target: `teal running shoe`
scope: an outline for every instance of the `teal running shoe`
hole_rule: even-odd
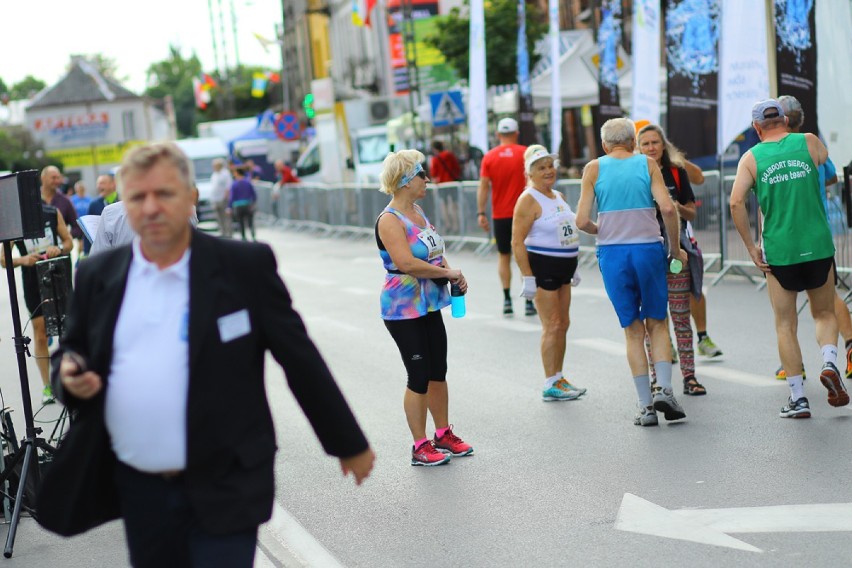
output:
[[[566,390],[557,386],[559,382],[558,380],[554,385],[547,389],[543,390],[542,397],[543,401],[560,401],[575,400],[583,394],[578,390]],[[564,378],[559,380],[564,381]]]

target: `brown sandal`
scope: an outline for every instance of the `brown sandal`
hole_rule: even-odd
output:
[[[699,396],[706,395],[707,391],[706,391],[705,387],[698,382],[695,377],[691,375],[683,378],[684,388],[683,393],[686,395],[695,396]]]

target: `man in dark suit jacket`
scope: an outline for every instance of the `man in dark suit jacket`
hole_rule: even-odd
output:
[[[139,236],[132,244],[95,256],[79,267],[66,336],[54,360],[55,381],[61,385],[59,396],[78,416],[45,479],[39,501],[39,521],[47,525],[71,505],[59,496],[80,494],[81,472],[97,461],[107,482],[95,485],[88,506],[98,509],[100,516],[59,528],[65,534],[80,532],[119,514],[123,518],[133,566],[252,566],[258,525],[270,518],[273,501],[275,437],[263,381],[264,356],[267,349],[285,371],[289,385],[327,453],[339,457],[343,474],[353,473],[358,484],[369,475],[375,456],[292,304],[269,246],[218,239],[193,230],[187,222],[193,208],[188,159],[174,144],[166,143],[132,149],[120,169],[128,220]]]

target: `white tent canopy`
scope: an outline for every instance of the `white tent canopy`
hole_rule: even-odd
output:
[[[566,108],[573,108],[585,105],[597,105],[599,101],[597,78],[592,60],[598,50],[591,29],[560,31],[560,85],[561,107]],[[532,73],[531,87],[535,109],[548,108],[552,97],[552,88],[551,81],[552,67],[546,45],[541,42],[547,42],[546,38],[540,41],[537,50],[542,50],[543,56]],[[628,57],[621,47],[619,49],[619,58],[626,63],[619,71],[619,86],[621,106],[629,109],[630,103],[631,76]],[[517,108],[517,89],[494,96],[495,112],[514,112]]]

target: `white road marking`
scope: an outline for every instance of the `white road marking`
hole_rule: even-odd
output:
[[[321,286],[328,286],[340,283],[333,280],[325,279],[309,276],[299,273],[287,271],[283,271],[282,274],[285,280],[293,280]]]
[[[345,568],[342,564],[293,517],[276,502],[273,506],[272,518],[259,529],[259,541],[274,557],[288,567],[293,566],[332,568]],[[255,563],[256,567],[267,565]],[[273,561],[268,565],[277,565]],[[268,557],[264,554],[265,559],[268,563]]]
[[[829,532],[852,531],[852,503],[827,503],[715,509],[698,509],[668,510],[634,495],[625,493],[614,528],[620,530],[758,552],[763,552],[754,546],[729,536],[725,533],[808,532]]]
[[[572,298],[577,297],[593,297],[603,299],[608,299],[608,296],[604,288],[590,288],[592,287],[584,288],[581,284],[579,287],[573,288],[571,292]]]
[[[772,376],[754,374],[715,365],[697,362],[696,369],[699,373],[701,377],[709,377],[715,379],[742,385],[746,385],[754,387],[776,387],[779,385],[786,385],[786,382],[778,381]]]
[[[754,552],[762,552],[762,550],[719,531],[702,525],[677,515],[678,511],[671,511],[629,493],[625,493],[621,506],[618,512],[614,528],[618,530],[725,547]]]
[[[578,339],[569,340],[568,343],[577,345],[612,355],[617,355],[626,356],[626,348],[625,344],[602,338],[582,338]]]
[[[360,327],[346,323],[337,319],[327,316],[308,316],[303,318],[308,325],[324,325],[334,327],[352,333],[363,333],[364,329]]]
[[[696,369],[700,378],[706,377],[736,384],[757,387],[774,387],[780,384],[784,384],[769,377],[720,366],[714,363],[710,364],[697,360]],[[626,347],[624,343],[601,338],[582,338],[569,340],[569,343],[608,354],[620,356],[626,356]]]
[[[363,296],[374,295],[377,297],[379,296],[379,290],[369,290],[365,288],[351,287],[341,288],[342,291],[355,295]]]
[[[495,318],[487,324],[491,326],[509,330],[527,333],[530,332],[540,332],[542,327],[537,322],[536,324],[528,323],[514,319],[503,318],[499,319]]]

